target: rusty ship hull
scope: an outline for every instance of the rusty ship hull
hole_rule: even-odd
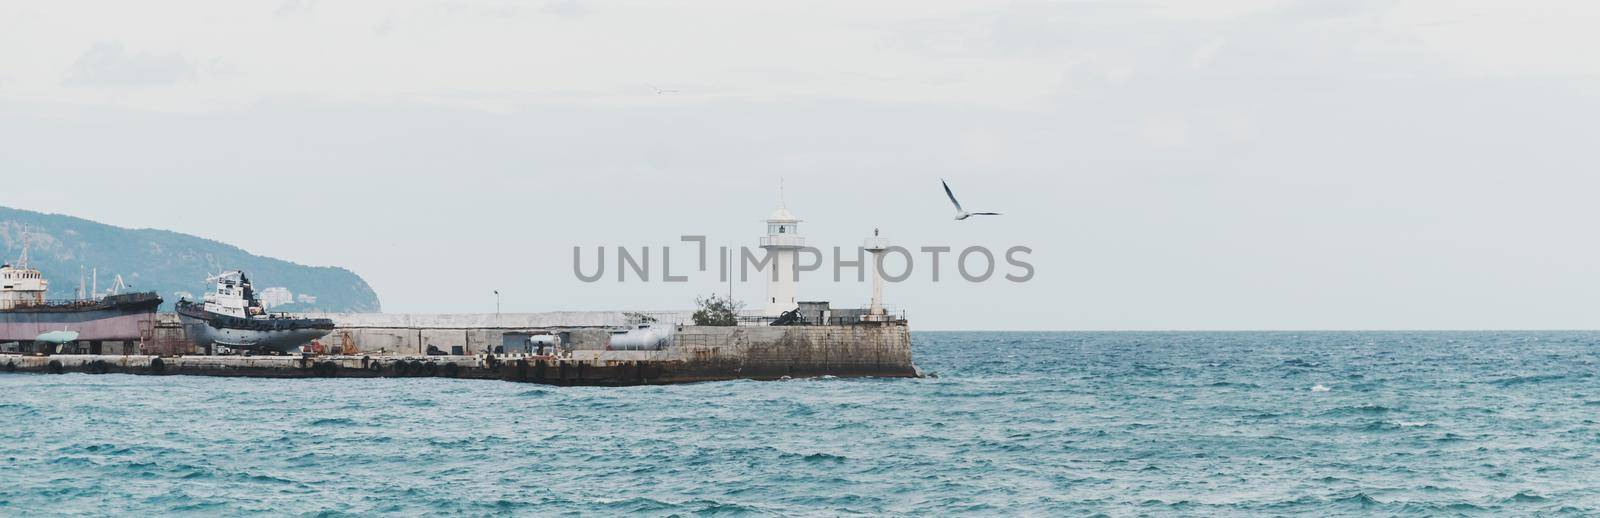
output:
[[[154,326],[157,311],[163,300],[154,293],[133,293],[108,296],[98,300],[59,302],[17,306],[0,310],[0,342],[30,342],[45,333],[56,331],[69,331],[78,333],[78,341],[136,341],[147,338]]]

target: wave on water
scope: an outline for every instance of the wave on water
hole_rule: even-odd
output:
[[[356,422],[352,419],[346,418],[321,418],[313,420],[308,423],[308,426],[315,427],[340,427],[355,426]]]
[[[1600,332],[1405,333],[914,333],[914,355],[923,372],[941,372],[940,379],[747,381],[627,388],[534,386],[495,381],[336,378],[288,387],[282,379],[0,374],[7,441],[0,442],[8,483],[0,486],[0,514],[227,515],[865,515],[1187,515],[1600,514],[1600,493],[1582,490],[1594,469],[1596,378],[1582,362],[1600,348]]]
[[[1341,406],[1323,412],[1322,415],[1333,416],[1366,415],[1382,415],[1397,411],[1396,409],[1382,405],[1372,404],[1358,404],[1360,405]]]
[[[1538,384],[1554,382],[1570,379],[1574,377],[1573,375],[1563,374],[1543,374],[1539,375],[1517,376],[1494,380],[1489,383],[1503,387],[1510,387],[1527,384]],[[1577,377],[1590,377],[1587,375],[1581,375]]]

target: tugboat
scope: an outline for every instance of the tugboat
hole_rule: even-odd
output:
[[[242,271],[235,270],[208,278],[207,282],[215,283],[214,290],[204,296],[202,304],[183,299],[176,303],[175,309],[191,342],[209,353],[219,352],[218,346],[227,350],[271,354],[281,354],[297,352],[301,346],[330,333],[335,328],[331,319],[300,318],[282,314],[268,313],[257,297],[249,280]]]
[[[70,334],[71,338],[60,342],[87,342],[91,353],[99,354],[100,341],[138,342],[150,338],[156,317],[156,312],[163,300],[155,293],[113,293],[101,298],[85,298],[70,300],[50,300],[46,298],[49,282],[41,271],[28,265],[28,248],[25,240],[23,250],[17,262],[0,264],[0,342],[49,342],[43,335],[62,337]]]

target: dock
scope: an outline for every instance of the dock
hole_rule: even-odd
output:
[[[277,378],[393,378],[432,377],[507,381],[559,385],[626,386],[748,379],[763,380],[825,376],[848,377],[915,377],[919,375],[912,362],[909,328],[902,322],[818,326],[679,326],[669,342],[654,350],[615,350],[582,348],[587,338],[605,336],[595,329],[543,330],[575,336],[575,348],[554,350],[547,354],[487,351],[463,355],[438,355],[379,353],[282,356],[107,354],[0,355],[0,371],[48,374],[80,373],[93,374],[183,375]]]

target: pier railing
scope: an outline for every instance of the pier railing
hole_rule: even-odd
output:
[[[830,325],[855,325],[865,323],[892,322],[907,322],[905,311],[887,311],[883,314],[879,315],[863,314],[830,317],[829,322]]]
[[[836,309],[832,311],[833,315],[828,320],[829,325],[852,325],[864,323],[895,322],[903,322],[907,321],[905,310],[891,305],[881,305],[883,312],[875,315],[871,313],[871,306],[870,301],[857,308]]]
[[[797,326],[818,325],[856,325],[864,323],[889,322],[907,322],[906,311],[889,306],[884,306],[884,312],[879,315],[872,315],[868,306],[860,308],[847,308],[830,310],[831,315],[823,322],[814,322],[807,320],[802,320],[793,324]],[[747,315],[737,317],[737,326],[769,326],[780,317],[773,316],[753,316]]]

